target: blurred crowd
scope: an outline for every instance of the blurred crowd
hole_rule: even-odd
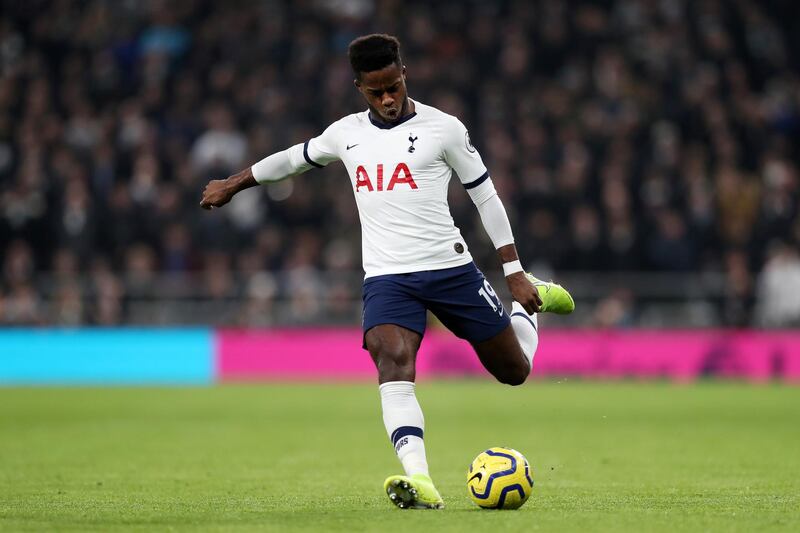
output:
[[[359,300],[360,230],[349,180],[340,164],[239,195],[229,207],[208,213],[198,208],[201,190],[208,179],[224,177],[276,151],[316,135],[330,122],[365,107],[354,87],[345,49],[354,36],[380,30],[400,37],[411,97],[459,116],[467,124],[509,212],[523,263],[543,272],[667,272],[677,277],[719,273],[724,281],[712,298],[720,325],[800,326],[800,235],[798,155],[800,140],[800,18],[791,0],[764,2],[754,0],[463,1],[336,0],[225,2],[197,1],[31,1],[3,3],[0,41],[0,324],[115,324],[141,321],[132,311],[137,302],[150,302],[149,314],[163,298],[184,302],[185,314],[209,304],[212,321],[230,324],[270,324],[277,313],[297,323],[333,320],[357,324],[359,311],[341,303]],[[480,266],[490,272],[500,267],[468,196],[453,183],[451,208]],[[636,324],[637,293],[614,285],[584,321],[608,326]],[[233,311],[215,315],[216,301],[237,302]]]

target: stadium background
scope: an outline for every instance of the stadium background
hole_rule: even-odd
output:
[[[0,1],[0,530],[385,531],[387,524],[417,531],[749,531],[798,529],[800,410],[800,174],[800,14],[793,0],[442,1],[354,0],[260,1]],[[363,109],[345,54],[351,38],[376,30],[401,38],[411,97],[454,113],[467,124],[508,210],[525,267],[570,287],[578,306],[571,317],[541,316],[541,341],[530,382],[514,389],[490,382],[467,345],[432,323],[420,351],[418,395],[424,410],[431,470],[449,508],[444,513],[392,513],[379,484],[399,467],[382,427],[373,365],[360,346],[361,280],[358,217],[345,171],[339,164],[238,195],[231,205],[209,213],[198,208],[203,185],[317,133],[339,116]],[[532,501],[515,514],[479,512],[464,494],[464,469],[479,451],[494,444],[517,447],[530,459],[536,482]],[[479,265],[507,299],[498,262],[468,196],[454,179],[449,203]]]
[[[320,132],[330,121],[365,107],[352,84],[345,48],[354,36],[380,28],[401,38],[411,96],[460,116],[469,127],[507,207],[524,264],[539,275],[563,280],[580,303],[575,316],[558,322],[559,327],[796,327],[800,322],[800,277],[797,158],[800,123],[797,16],[792,2],[440,2],[344,1],[288,2],[4,2],[0,36],[0,323],[7,325],[197,325],[236,326],[357,325],[360,318],[360,250],[358,218],[343,166],[338,165],[240,195],[227,209],[209,214],[197,209],[202,185]],[[497,261],[471,202],[455,182],[450,197],[452,210],[479,264],[502,290]]]

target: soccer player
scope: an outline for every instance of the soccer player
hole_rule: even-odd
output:
[[[389,477],[383,485],[391,501],[400,508],[443,508],[443,501],[430,478],[423,439],[424,418],[415,394],[415,360],[426,325],[426,310],[430,310],[453,333],[471,343],[484,367],[503,384],[516,385],[523,383],[530,372],[538,341],[537,312],[571,313],[575,306],[571,296],[558,284],[543,282],[524,272],[515,247],[509,220],[482,159],[470,140],[466,127],[455,117],[407,97],[406,69],[401,60],[398,40],[390,35],[374,34],[357,38],[350,44],[348,54],[355,76],[354,84],[367,102],[368,110],[349,115],[331,124],[320,136],[271,155],[227,179],[211,181],[204,190],[200,206],[209,209],[226,205],[236,193],[256,185],[273,182],[341,160],[349,175],[361,219],[364,277],[363,347],[368,350],[376,366],[385,427],[406,474]],[[446,193],[454,170],[477,208],[483,224],[498,253],[513,300],[510,315],[487,280],[473,262],[467,246],[449,212]]]

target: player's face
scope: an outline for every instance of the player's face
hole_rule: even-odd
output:
[[[380,70],[360,73],[360,79],[355,79],[355,85],[366,99],[371,111],[385,122],[394,122],[401,118],[407,109],[407,94],[405,80],[405,67],[400,67],[394,63]]]

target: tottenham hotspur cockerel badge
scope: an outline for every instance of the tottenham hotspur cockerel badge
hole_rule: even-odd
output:
[[[409,136],[409,142],[411,143],[408,149],[408,153],[412,153],[415,151],[414,142],[419,138],[414,136],[412,132]]]

